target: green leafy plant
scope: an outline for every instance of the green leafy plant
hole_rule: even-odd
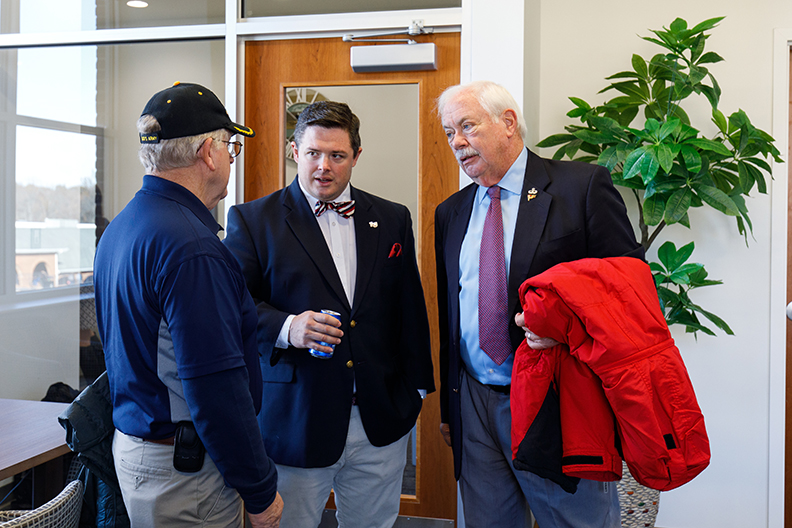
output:
[[[702,264],[696,263],[686,263],[694,249],[693,241],[678,250],[673,242],[668,241],[661,245],[658,251],[659,263],[655,262],[650,263],[662,308],[668,324],[680,324],[685,326],[687,330],[692,332],[701,331],[709,335],[716,335],[713,331],[701,323],[695,313],[701,314],[718,327],[729,335],[734,335],[732,331],[725,321],[716,315],[705,310],[690,300],[689,293],[693,289],[710,285],[723,284],[718,280],[707,280],[707,273]]]
[[[641,37],[665,49],[648,60],[634,53],[631,61],[632,69],[606,77],[612,82],[598,93],[614,91],[620,94],[598,106],[592,106],[581,98],[569,97],[575,106],[567,115],[581,123],[565,126],[566,133],[551,135],[539,143],[539,147],[558,147],[553,159],[571,158],[608,167],[615,184],[630,189],[638,205],[638,224],[642,246],[647,250],[666,226],[677,223],[690,228],[689,208],[707,206],[735,218],[738,231],[747,241],[752,228],[745,199],[755,186],[760,193],[767,193],[765,174],[771,175],[770,160],[781,161],[774,139],[767,133],[753,126],[744,111],[739,110],[726,117],[718,108],[722,89],[706,65],[724,61],[717,53],[704,50],[708,34],[724,17],[706,20],[689,29],[686,20],[677,17],[667,29],[651,30],[655,37]],[[691,302],[687,293],[694,288],[722,283],[706,279],[707,274],[702,264],[685,264],[695,248],[692,243],[677,249],[667,243],[657,253],[662,263],[651,263],[662,307],[669,324],[683,324],[688,332],[715,334],[696,317],[702,315],[728,334],[733,333],[724,321]],[[709,104],[716,134],[709,138],[691,124],[690,117],[680,104],[694,94],[702,95]],[[631,126],[641,112],[643,125]]]

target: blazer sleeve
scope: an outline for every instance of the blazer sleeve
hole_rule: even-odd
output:
[[[239,263],[249,291],[256,304],[258,317],[258,348],[263,357],[269,355],[270,364],[275,365],[284,351],[275,347],[279,333],[289,313],[278,310],[268,304],[271,294],[269,287],[264,279],[262,264],[261,247],[253,237],[249,228],[245,216],[236,205],[229,210],[226,237],[223,242]],[[258,226],[266,225],[266,221],[252,223]]]
[[[590,180],[586,196],[586,218],[588,246],[587,251],[587,257],[599,258],[625,256],[644,259],[644,250],[641,244],[636,241],[634,231],[627,215],[626,208],[620,194],[614,186],[610,175],[606,168],[599,166],[593,166],[595,169]]]
[[[446,224],[439,205],[435,212],[435,249],[439,330],[440,344],[439,356],[440,366],[440,381],[441,385],[440,396],[441,423],[449,424],[449,402],[448,389],[442,386],[448,383],[449,369],[449,316],[447,279],[444,258],[444,235]]]

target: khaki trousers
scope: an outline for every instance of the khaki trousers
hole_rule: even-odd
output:
[[[202,469],[195,473],[183,473],[173,469],[173,453],[174,447],[150,442],[128,435],[116,430],[113,442],[113,457],[124,502],[130,518],[132,528],[175,527],[243,527],[243,502],[235,489],[225,487],[222,477],[210,457],[206,455]]]

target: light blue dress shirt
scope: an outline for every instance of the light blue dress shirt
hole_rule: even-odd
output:
[[[459,267],[460,273],[459,281],[460,287],[459,295],[461,336],[461,356],[468,373],[483,384],[502,385],[510,385],[514,354],[511,354],[503,364],[499,366],[480,348],[479,341],[478,308],[479,268],[479,255],[484,223],[490,200],[486,187],[479,186],[474,199],[473,207],[466,234],[461,247]],[[527,150],[525,148],[498,184],[501,188],[501,205],[503,221],[505,261],[508,279],[509,268],[520,198],[527,164]]]

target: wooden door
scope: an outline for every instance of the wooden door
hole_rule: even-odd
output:
[[[286,138],[285,94],[288,89],[298,87],[391,84],[417,84],[419,91],[419,128],[418,215],[415,219],[417,252],[432,332],[432,353],[435,369],[435,383],[439,390],[439,342],[434,250],[434,211],[437,205],[459,188],[458,167],[448,147],[443,130],[434,111],[435,100],[445,88],[459,82],[460,39],[458,33],[440,33],[413,37],[417,42],[434,42],[437,47],[438,71],[354,73],[350,65],[350,46],[361,44],[343,42],[341,38],[248,42],[245,49],[245,124],[257,131],[257,141],[246,141],[244,196],[246,202],[266,195],[285,186],[285,163],[283,155]],[[450,448],[445,445],[439,432],[440,415],[439,394],[435,392],[426,397],[417,426],[417,454],[415,495],[402,495],[400,515],[456,519],[456,489]]]
[[[789,397],[792,393],[792,322],[787,318],[786,325],[786,405],[785,457],[784,524],[785,528],[792,528],[792,402]],[[789,141],[787,162],[788,194],[788,199],[787,286],[786,299],[787,303],[792,302],[792,163],[790,163],[792,152],[792,50],[790,56],[790,79],[789,86],[790,90],[788,103],[790,108],[788,128]]]

